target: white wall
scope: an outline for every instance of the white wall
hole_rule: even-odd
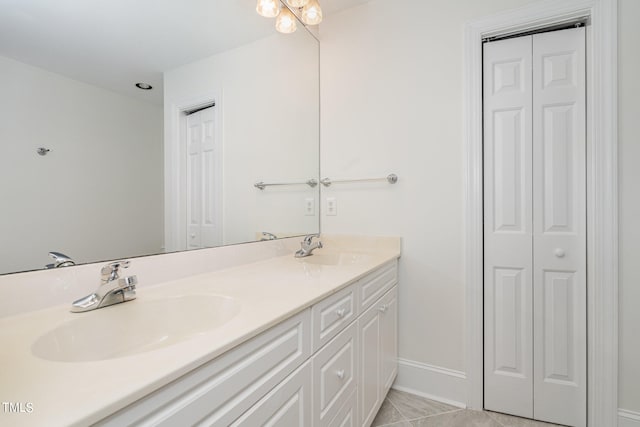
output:
[[[211,93],[219,94],[216,107],[222,109],[223,159],[223,241],[227,244],[256,240],[256,232],[267,231],[278,234],[285,233],[305,234],[318,231],[317,190],[306,186],[274,187],[261,191],[253,187],[255,182],[302,182],[318,177],[318,100],[319,94],[317,42],[309,35],[300,30],[292,35],[281,35],[274,31],[274,35],[226,52],[165,72],[165,121],[170,124],[172,106]],[[304,216],[304,198],[316,198],[316,215]],[[171,128],[166,126],[167,141],[171,140]],[[166,198],[169,204],[177,203]]]
[[[50,251],[59,251],[84,262],[161,252],[163,230],[162,193],[162,107],[127,97],[0,56],[0,198],[2,206],[0,226],[0,273],[40,268],[52,261],[46,254]],[[52,151],[44,158],[36,153],[37,147],[47,147]]]
[[[619,407],[640,413],[640,339],[637,335],[640,331],[640,167],[640,83],[638,79],[640,75],[640,31],[637,20],[640,15],[640,2],[636,0],[619,0],[619,157],[620,237],[619,253],[620,257],[620,340]],[[640,416],[637,422],[640,426]]]
[[[321,154],[322,176],[373,177],[393,172],[399,175],[398,185],[366,184],[332,187],[322,195],[337,198],[338,216],[322,216],[322,232],[343,232],[382,235],[400,235],[403,239],[403,251],[400,266],[400,357],[412,361],[464,372],[464,300],[462,104],[463,25],[466,21],[497,11],[525,4],[527,0],[458,1],[440,2],[418,0],[374,1],[327,18],[321,26],[321,134]]]
[[[322,231],[403,236],[403,253],[400,264],[400,356],[402,360],[399,381],[404,387],[446,390],[447,398],[464,402],[464,300],[462,106],[463,26],[466,21],[527,4],[529,0],[500,0],[440,2],[419,0],[373,1],[326,18],[321,27],[322,176],[366,177],[397,173],[400,179],[397,185],[367,184],[333,187],[323,192],[322,199],[336,197],[338,205],[338,216],[322,216]],[[640,197],[638,192],[640,152],[639,90],[640,58],[638,51],[640,32],[635,22],[640,13],[640,1],[620,0],[620,184],[621,188],[620,223],[621,289],[620,408],[640,412],[640,341],[637,337],[640,314]]]

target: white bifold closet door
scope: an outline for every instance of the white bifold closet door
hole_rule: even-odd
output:
[[[187,155],[186,174],[187,178],[186,187],[187,248],[192,249],[219,246],[221,242],[221,219],[219,203],[220,182],[216,182],[216,168],[219,163],[215,157],[222,155],[218,152],[215,139],[216,135],[216,119],[214,107],[210,107],[186,116],[186,149]]]
[[[586,171],[585,28],[576,28],[484,43],[484,405],[486,409],[572,426],[585,426],[587,382],[586,355]]]

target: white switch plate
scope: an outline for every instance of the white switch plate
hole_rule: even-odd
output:
[[[313,198],[306,198],[305,201],[304,209],[305,213],[305,216],[314,216],[315,214],[315,199]]]
[[[337,214],[337,202],[335,198],[333,197],[328,197],[326,200],[326,214],[329,216],[336,216]]]

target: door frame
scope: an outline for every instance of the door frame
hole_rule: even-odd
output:
[[[618,279],[617,102],[617,0],[546,0],[470,22],[465,25],[464,66],[464,92],[465,220],[466,340],[467,406],[474,409],[483,409],[483,207],[482,38],[539,29],[581,18],[588,18],[591,24],[587,28],[587,253],[587,419],[590,426],[616,426],[618,406]]]

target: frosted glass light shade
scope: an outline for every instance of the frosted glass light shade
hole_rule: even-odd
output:
[[[279,0],[258,0],[256,8],[257,13],[264,17],[271,18],[278,16],[280,12],[280,4]]]
[[[287,0],[287,2],[291,7],[298,8],[303,7],[309,3],[311,1],[309,0]]]
[[[323,18],[322,11],[319,4],[317,0],[310,0],[307,5],[303,7],[301,17],[303,22],[308,25],[315,25],[320,24]]]
[[[285,7],[281,11],[277,18],[276,23],[276,30],[281,33],[287,34],[295,32],[297,28],[296,18],[293,14],[289,9]]]

